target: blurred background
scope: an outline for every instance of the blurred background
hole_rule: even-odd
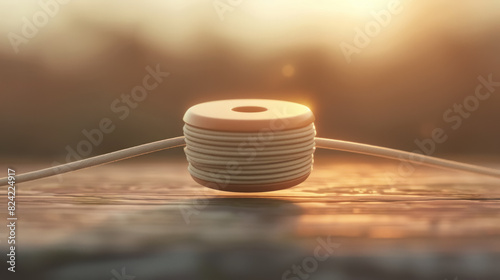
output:
[[[293,101],[309,106],[315,114],[318,136],[361,142],[411,151],[419,149],[415,142],[430,138],[435,128],[443,129],[447,140],[436,145],[432,155],[471,162],[484,158],[479,164],[500,167],[500,1],[280,0],[147,0],[140,1],[0,0],[0,173],[11,167],[20,173],[70,161],[182,134],[183,114],[189,107],[204,101],[232,98],[267,98]],[[316,153],[314,171],[305,183],[284,191],[244,195],[217,191],[199,186],[189,177],[182,149],[174,150],[23,184],[17,190],[18,240],[18,278],[4,278],[7,264],[0,271],[0,279],[146,279],[300,279],[295,273],[286,277],[287,270],[310,259],[321,238],[341,245],[320,265],[308,280],[341,279],[435,279],[500,279],[500,192],[497,179],[466,173],[419,168],[406,177],[398,162],[360,156]],[[0,226],[0,256],[6,257],[8,233],[5,226]],[[7,205],[1,204],[0,220],[7,221]],[[0,200],[7,202],[7,191],[1,191]]]
[[[3,105],[0,111],[0,156],[31,159],[38,157],[62,162],[69,146],[74,149],[80,141],[86,139],[81,130],[97,129],[102,118],[109,118],[115,127],[112,133],[106,134],[101,144],[94,147],[89,156],[182,134],[182,117],[186,109],[199,102],[230,98],[266,98],[288,100],[306,104],[315,112],[318,136],[357,141],[407,150],[415,150],[415,140],[429,137],[434,128],[442,127],[450,138],[437,146],[435,155],[458,154],[499,155],[500,90],[484,101],[454,130],[442,117],[445,112],[475,92],[479,75],[500,82],[500,5],[498,1],[398,1],[390,11],[391,1],[380,0],[330,1],[279,0],[225,1],[200,0],[132,1],[25,1],[1,0],[0,5],[0,96]],[[130,95],[134,87],[142,84],[148,66],[154,69],[157,65],[162,71],[171,73],[121,120],[124,112],[112,112],[112,105],[124,95]],[[355,51],[346,56],[341,44],[352,46]],[[368,43],[356,45],[356,36],[368,38]],[[453,111],[448,117],[460,115]]]

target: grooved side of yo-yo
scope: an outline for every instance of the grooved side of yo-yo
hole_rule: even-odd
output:
[[[286,181],[277,183],[265,184],[229,184],[217,183],[203,180],[196,177],[192,175],[193,180],[202,185],[209,188],[221,191],[234,192],[260,192],[275,191],[289,188],[297,185],[305,181],[309,177],[310,173],[302,176],[301,177]]]
[[[303,128],[286,131],[271,133],[269,139],[261,138],[261,143],[253,142],[259,139],[259,133],[245,133],[223,132],[194,128],[187,124],[183,128],[186,144],[185,153],[189,163],[188,169],[191,175],[205,181],[240,185],[257,184],[272,184],[296,179],[310,173],[313,160],[313,155],[315,148],[315,134],[314,123]]]

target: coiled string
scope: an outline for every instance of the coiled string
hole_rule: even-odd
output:
[[[187,146],[184,149],[189,164],[188,169],[191,175],[202,180],[223,184],[267,184],[287,181],[299,178],[310,173],[312,168],[315,145],[314,138],[316,134],[314,123],[302,128],[283,131],[237,132],[222,132],[198,128],[185,124],[183,129]]]
[[[300,131],[303,142],[297,141],[291,135],[299,136],[299,130],[275,132],[276,137],[264,146],[269,147],[257,155],[253,154],[258,161],[249,160],[252,153],[245,154],[245,148],[248,153],[253,146],[255,151],[262,147],[256,144],[251,140],[266,139],[265,132],[251,135],[218,133],[212,131],[198,130],[191,127],[185,127],[186,137],[177,137],[158,141],[129,148],[94,157],[52,167],[16,175],[16,183],[30,181],[129,158],[158,151],[186,145],[186,141],[191,143],[186,152],[190,166],[190,172],[196,176],[203,176],[208,179],[221,180],[213,175],[222,167],[237,162],[243,169],[234,180],[244,183],[269,182],[297,176],[303,172],[309,172],[312,164],[314,148],[310,146],[312,141],[319,148],[344,151],[412,162],[417,164],[476,173],[500,178],[500,170],[447,160],[429,156],[387,148],[346,141],[314,137],[313,133],[314,125],[312,130],[308,127]],[[7,177],[0,178],[0,187],[8,184]],[[255,170],[259,170],[262,177],[257,178],[252,175]],[[260,164],[264,164],[267,168],[261,168]]]

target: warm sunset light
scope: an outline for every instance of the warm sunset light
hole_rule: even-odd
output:
[[[332,0],[118,0],[96,1],[46,0],[26,1],[0,0],[0,100],[0,199],[2,280],[29,279],[66,280],[70,279],[145,280],[169,279],[206,280],[358,280],[431,280],[500,279],[500,111],[500,1]]]

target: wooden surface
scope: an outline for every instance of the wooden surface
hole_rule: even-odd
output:
[[[313,173],[306,182],[291,189],[267,193],[243,194],[222,192],[198,186],[188,175],[185,159],[136,159],[18,185],[17,196],[19,279],[117,279],[113,272],[126,268],[126,274],[140,279],[282,279],[284,272],[314,254],[319,238],[339,244],[327,260],[318,262],[318,266],[306,279],[500,279],[500,180],[477,175],[417,167],[412,175],[400,173],[401,163],[364,157],[343,158],[334,155],[317,158]],[[44,166],[26,164],[14,166],[20,172]],[[2,230],[1,246],[4,257],[6,231]],[[2,220],[6,220],[6,207],[1,207]],[[6,201],[6,191],[2,191],[0,201]],[[287,279],[298,277],[290,274]]]

